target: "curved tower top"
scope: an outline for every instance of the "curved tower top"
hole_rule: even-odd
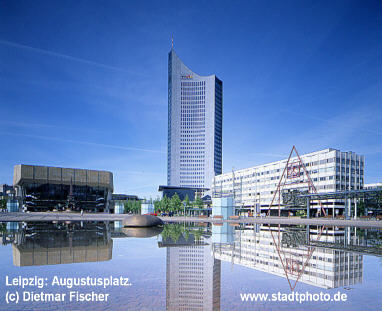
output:
[[[202,76],[194,72],[186,65],[185,65],[176,53],[173,47],[169,53],[169,61],[170,63],[170,58],[172,58],[172,62],[178,66],[174,68],[183,76],[182,79],[184,80],[188,79],[192,80],[194,78],[211,78],[216,76],[214,75]],[[191,77],[184,77],[188,75]]]
[[[215,75],[203,76],[198,75],[183,63],[172,48],[168,57],[168,152],[167,175],[167,184],[171,186],[197,187],[210,188],[214,175],[221,174],[222,166],[222,82]]]

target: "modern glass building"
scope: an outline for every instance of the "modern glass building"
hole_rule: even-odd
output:
[[[95,262],[108,261],[112,259],[113,241],[109,227],[106,222],[75,222],[70,224],[42,222],[30,222],[25,224],[16,232],[12,241],[13,263],[17,267],[26,266],[36,266],[65,264]]]
[[[210,188],[214,176],[222,173],[222,82],[215,75],[201,76],[193,72],[182,62],[173,49],[170,50],[168,61],[168,148],[167,181],[168,186],[199,187]]]
[[[22,204],[24,212],[25,211],[76,210],[76,211],[109,212],[109,208],[111,197],[113,190],[113,173],[106,171],[54,167],[27,165],[16,165],[14,168],[14,178],[13,185],[16,191],[16,195]]]

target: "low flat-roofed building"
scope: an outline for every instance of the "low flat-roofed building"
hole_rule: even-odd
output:
[[[140,200],[138,196],[134,195],[120,194],[112,194],[112,200],[119,201],[130,201],[128,200],[138,201]]]
[[[162,192],[162,195],[167,197],[171,199],[173,195],[177,194],[182,201],[184,200],[187,195],[190,201],[194,201],[196,196],[198,196],[203,197],[205,193],[209,190],[208,188],[188,187],[172,186],[160,185],[158,191]]]
[[[278,208],[277,200],[273,201],[279,182],[284,178],[282,190],[292,191],[294,190],[307,191],[307,183],[296,183],[289,180],[286,184],[284,170],[287,163],[287,159],[274,162],[234,171],[215,176],[212,185],[212,193],[214,197],[227,196],[233,196],[237,208],[249,207],[254,213],[258,204],[264,213],[271,207],[271,214],[275,215]],[[338,191],[363,189],[364,183],[364,172],[365,160],[364,156],[351,152],[342,152],[339,150],[330,148],[302,155],[301,159],[318,193],[334,192]],[[345,207],[345,200],[341,199],[329,199],[321,202],[327,214],[332,215],[343,214]],[[315,199],[311,203],[311,215],[315,214],[320,208],[319,204]],[[308,179],[303,168],[298,163],[299,173],[299,179],[307,181]],[[298,157],[290,157],[289,166],[299,162]],[[281,208],[282,214],[286,215],[288,207],[282,204]]]
[[[110,213],[122,214],[124,213],[124,209],[125,203],[127,203],[129,201],[138,201],[142,200],[137,196],[136,195],[118,194],[112,194],[110,204]]]
[[[3,196],[4,197],[9,195],[13,193],[14,189],[12,188],[14,187],[6,184],[2,184],[1,186],[0,184],[0,196]]]
[[[372,183],[364,184],[363,190],[364,189],[368,190],[377,189],[382,189],[382,182],[377,182],[379,183]]]
[[[14,167],[14,172],[13,185],[16,190],[16,196],[19,197],[25,210],[36,211],[45,211],[54,209],[58,210],[68,208],[68,201],[71,209],[80,210],[97,211],[101,212],[108,211],[108,206],[113,190],[113,173],[106,171],[68,168],[28,165],[21,164]]]

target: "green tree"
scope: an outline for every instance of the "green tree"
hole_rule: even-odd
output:
[[[135,201],[134,202],[134,211],[136,214],[140,214],[141,212],[141,201],[137,200]]]
[[[185,230],[183,235],[184,235],[185,240],[188,241],[190,235],[190,231],[189,230]]]
[[[159,199],[155,199],[157,200],[154,200],[153,205],[154,203],[154,211],[157,213],[162,211],[161,206],[161,201]]]
[[[179,224],[171,223],[173,224],[166,224],[164,227],[162,233],[161,231],[161,235],[164,240],[169,239],[170,239],[176,243],[179,239],[182,234],[183,229],[181,225]]]
[[[5,210],[7,209],[7,200],[5,199],[1,199],[0,202],[0,209]]]
[[[183,202],[183,205],[184,203],[186,209],[190,208],[191,204],[188,196],[187,193]]]
[[[171,199],[171,204],[172,212],[176,213],[180,213],[178,212],[181,211],[182,207],[182,203],[177,193],[175,193]]]
[[[6,224],[4,223],[0,223],[0,232],[4,234],[5,232],[6,234],[7,229],[6,228]]]
[[[192,232],[194,236],[195,241],[199,241],[201,238],[203,234],[203,230],[201,229],[197,229],[199,230],[193,230]]]
[[[161,233],[162,238],[163,240],[167,240],[170,236],[170,224],[165,224]]]
[[[296,212],[296,216],[305,217],[307,216],[307,214],[306,210],[299,210]]]
[[[169,224],[165,224],[162,232],[161,233],[162,238],[164,241],[170,239],[174,242],[176,243],[182,235],[187,242],[190,238],[192,239],[196,242],[200,241],[200,240],[205,233],[202,228],[192,229],[187,228],[182,225],[183,224],[175,223],[171,223]]]
[[[167,212],[171,211],[170,210],[170,200],[165,194],[162,198],[161,203],[161,210]]]
[[[132,202],[133,201],[129,200],[128,201],[124,203],[124,213],[130,213],[134,212],[132,210]]]
[[[173,226],[171,228],[171,239],[176,243],[182,235],[183,228],[182,228],[181,224],[173,224]]]
[[[202,209],[203,207],[203,201],[200,197],[196,197],[195,202],[194,200],[194,205],[197,209],[198,208]]]
[[[366,204],[363,200],[359,202],[357,208],[357,216],[364,215],[366,214]]]
[[[124,203],[124,212],[127,213],[132,213],[136,214],[140,213],[141,209],[141,202],[138,200],[128,200],[128,201]]]

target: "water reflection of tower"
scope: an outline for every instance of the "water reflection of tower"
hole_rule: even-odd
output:
[[[191,234],[187,240],[182,236],[175,242],[167,240],[161,242],[160,246],[167,248],[166,263],[166,310],[170,311],[175,310],[220,310],[220,291],[221,265],[220,260],[213,258],[210,238],[202,236],[199,241],[195,241]]]

